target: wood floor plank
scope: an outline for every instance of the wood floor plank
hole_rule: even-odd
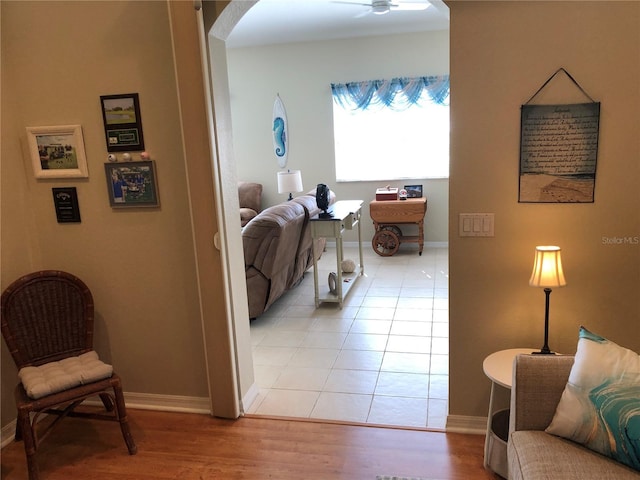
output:
[[[389,475],[421,477],[438,480],[495,480],[500,478],[483,468],[484,437],[477,435],[449,434],[437,432],[253,417],[245,417],[235,421],[214,418],[204,415],[158,412],[129,409],[129,415],[133,435],[138,447],[138,454],[129,457],[117,424],[67,418],[40,447],[37,454],[42,480],[104,480],[116,478],[128,480],[174,479],[189,480],[234,479],[324,480],[337,479],[375,480],[376,475]],[[1,472],[3,480],[22,480],[28,478],[22,442],[14,442],[1,451]]]

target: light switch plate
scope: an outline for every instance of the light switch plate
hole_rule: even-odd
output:
[[[494,213],[461,213],[459,216],[459,236],[464,237],[494,237]]]

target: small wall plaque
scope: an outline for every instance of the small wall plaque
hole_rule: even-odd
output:
[[[58,223],[77,223],[81,222],[77,192],[75,187],[62,187],[58,188],[52,188],[55,210]]]

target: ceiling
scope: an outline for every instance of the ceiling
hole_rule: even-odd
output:
[[[370,7],[361,5],[369,0],[343,0],[339,2],[335,0],[259,0],[241,19],[231,32],[226,41],[227,48],[234,48],[285,43],[326,40],[364,36],[373,36],[449,29],[449,10],[442,0],[394,0],[394,3],[428,3],[430,7],[425,10],[400,11],[393,9],[388,13],[381,15],[370,13]]]

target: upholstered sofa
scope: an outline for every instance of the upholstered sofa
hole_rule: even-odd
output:
[[[520,355],[515,359],[511,394],[510,431],[507,448],[509,480],[555,479],[568,480],[574,479],[579,480],[591,479],[606,480],[640,480],[639,472],[570,440],[549,434],[544,431],[551,423],[568,380],[574,361],[574,356],[560,355]]]
[[[256,217],[261,210],[262,193],[263,187],[261,183],[238,181],[238,191],[240,212],[241,226],[243,227],[252,219]]]
[[[242,232],[249,312],[250,319],[254,319],[263,313],[279,298],[286,292],[299,284],[305,273],[313,264],[314,244],[310,229],[310,218],[318,214],[321,210],[316,206],[315,189],[306,194],[265,209],[244,226]],[[315,239],[316,260],[320,257],[326,244],[326,239]],[[329,203],[335,202],[335,196],[332,191]]]

